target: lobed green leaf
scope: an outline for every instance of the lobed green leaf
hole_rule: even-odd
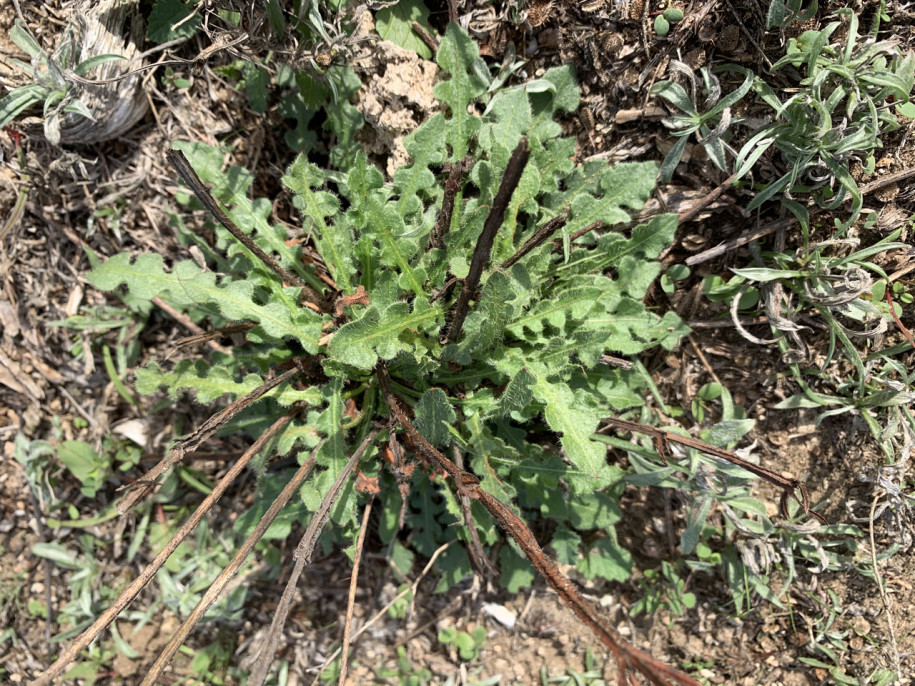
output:
[[[409,349],[409,344],[401,339],[401,334],[407,330],[424,327],[441,322],[443,311],[439,308],[431,307],[421,302],[416,303],[411,313],[408,303],[397,302],[380,311],[375,304],[367,308],[359,319],[346,324],[335,333],[329,345],[329,352],[334,359],[361,369],[372,369],[377,363],[379,358],[389,360],[393,358],[400,352]]]

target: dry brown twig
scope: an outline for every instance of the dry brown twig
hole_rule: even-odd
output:
[[[295,564],[275,613],[266,639],[262,648],[245,661],[245,666],[253,669],[248,682],[249,686],[263,686],[279,641],[281,632],[289,612],[297,584],[305,565],[309,563],[320,534],[330,514],[332,508],[341,494],[343,487],[360,459],[379,433],[379,429],[374,429],[365,438],[342,469],[314,514],[294,553]]]
[[[413,425],[400,405],[400,401],[394,392],[386,366],[379,362],[376,373],[381,389],[394,417],[412,441],[420,455],[451,477],[458,492],[480,502],[519,546],[531,562],[563,600],[613,654],[619,668],[619,685],[634,684],[634,674],[640,674],[657,686],[672,683],[691,686],[698,686],[699,682],[631,645],[603,619],[595,606],[584,599],[572,583],[543,551],[528,527],[509,507],[482,488],[478,477],[459,468],[426,440]]]
[[[108,609],[89,627],[73,641],[54,663],[49,666],[30,686],[49,686],[105,628],[109,626],[151,580],[185,538],[189,535],[255,455],[259,453],[266,443],[270,440],[286,426],[298,410],[294,408],[274,423],[244,454],[230,469],[198,507],[187,521],[168,542],[154,559],[129,586],[122,591]]]
[[[170,662],[187,637],[206,612],[219,597],[255,546],[288,502],[311,472],[316,462],[316,454],[327,440],[322,440],[314,449],[308,459],[303,463],[268,509],[252,532],[244,542],[230,562],[213,583],[161,652],[147,674],[140,686],[151,686],[156,683],[161,673]]]
[[[691,437],[681,435],[662,428],[652,427],[634,422],[613,418],[607,418],[606,423],[628,431],[646,434],[652,437],[657,452],[666,465],[669,453],[668,444],[675,443],[689,447],[725,460],[744,469],[782,489],[780,504],[780,510],[785,519],[789,518],[788,500],[793,499],[800,505],[804,513],[816,519],[822,524],[828,524],[826,519],[811,509],[806,484],[796,479],[784,476],[778,473],[747,461],[730,451],[712,445]]]
[[[522,136],[510,158],[480,235],[476,243],[467,277],[465,279],[459,296],[450,313],[450,323],[445,338],[450,342],[457,340],[461,333],[464,321],[469,311],[471,300],[475,295],[485,268],[488,264],[496,234],[501,226],[512,195],[520,180],[530,155],[530,151],[527,138]]]
[[[347,606],[341,650],[344,658],[341,662],[341,668],[338,682],[338,686],[344,686],[348,669],[348,655],[352,632],[352,623],[359,570],[369,518],[374,496],[370,496],[369,501],[365,506],[361,523],[355,546],[354,557],[347,602]]]
[[[793,217],[787,217],[774,221],[750,231],[690,257],[685,260],[686,266],[694,266],[715,258],[729,251],[770,234],[793,225],[797,220]],[[724,193],[736,177],[731,176],[679,216],[679,224],[683,224],[693,219],[699,212]],[[860,187],[860,192],[862,196],[909,178],[915,175],[915,166],[881,177]],[[811,213],[811,219],[820,212],[816,210]]]
[[[126,494],[118,504],[119,515],[124,515],[155,488],[160,477],[175,464],[182,460],[186,454],[196,449],[228,421],[255,402],[269,391],[301,373],[298,368],[294,368],[266,381],[260,386],[209,418],[197,429],[187,437],[178,442],[174,449],[154,467],[147,472],[134,483],[135,488]]]

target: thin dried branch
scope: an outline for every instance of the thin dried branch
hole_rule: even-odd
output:
[[[141,683],[141,686],[153,686],[195,626],[200,622],[206,612],[218,599],[231,579],[238,571],[250,553],[285,506],[311,472],[316,462],[316,454],[326,441],[326,438],[316,446],[304,464],[300,467],[273,502],[250,535],[246,539],[233,558],[216,579],[158,656]]]
[[[813,517],[823,524],[828,524],[826,519],[811,509],[806,484],[799,480],[785,476],[745,460],[732,452],[690,437],[680,435],[662,428],[658,428],[615,418],[607,418],[608,424],[630,431],[646,434],[652,437],[656,450],[663,461],[667,464],[668,443],[677,443],[723,459],[748,471],[782,489],[780,508],[782,515],[787,519],[789,515],[787,507],[788,499],[794,499],[801,507],[804,513]]]
[[[506,210],[523,173],[530,155],[527,137],[522,137],[511,156],[487,217],[483,229],[475,247],[467,277],[464,281],[461,292],[452,310],[451,321],[446,338],[450,342],[456,341],[462,330],[464,321],[469,311],[469,303],[476,293],[484,270],[489,261],[495,237],[504,220]]]
[[[794,217],[786,217],[769,223],[704,251],[688,257],[685,261],[686,266],[694,266],[710,260],[739,247],[782,229],[788,228],[797,221]]]
[[[480,538],[480,534],[473,522],[473,513],[470,509],[470,498],[466,493],[462,492],[457,495],[461,506],[461,515],[464,519],[464,530],[470,538],[467,547],[467,551],[470,555],[470,565],[479,576],[484,579],[497,579],[499,575],[487,556]],[[460,470],[464,468],[464,458],[456,443],[451,443],[451,453],[454,457],[454,462]]]
[[[246,666],[253,669],[248,682],[249,686],[263,686],[274,656],[282,630],[290,609],[297,584],[305,565],[309,563],[320,534],[329,516],[330,512],[340,495],[344,485],[362,456],[378,435],[379,429],[374,429],[366,437],[340,472],[315,513],[306,531],[303,535],[294,553],[295,564],[275,613],[267,638],[262,648],[245,661]]]
[[[547,222],[536,230],[534,234],[520,247],[512,257],[504,261],[499,267],[500,270],[506,270],[547,240],[557,231],[561,230],[566,224],[566,217],[562,216],[557,216]]]
[[[217,339],[229,336],[238,333],[243,333],[253,328],[256,324],[249,322],[229,325],[212,331],[201,331],[197,334],[180,339],[176,341],[174,347],[166,354],[165,359],[167,359],[176,352],[206,343],[213,344]]]
[[[461,187],[461,183],[464,173],[471,167],[472,157],[468,155],[456,163],[446,165],[448,175],[445,185],[441,209],[438,214],[430,238],[429,249],[439,249],[443,247],[443,240],[451,226],[456,197]]]
[[[458,497],[461,508],[465,531],[469,534],[468,550],[471,564],[476,574],[483,578],[492,580],[498,578],[498,574],[485,552],[472,516],[470,497],[462,491]],[[460,469],[464,469],[462,453],[456,443],[452,443],[452,453],[456,466]]]
[[[910,167],[881,177],[860,187],[859,192],[863,195],[867,195],[875,191],[910,178],[915,176],[915,167]]]
[[[569,237],[570,243],[587,234],[593,231],[603,228],[607,226],[603,221],[596,221],[572,233]],[[563,247],[563,243],[562,239],[557,239],[554,243],[553,252],[559,252]],[[618,231],[622,231],[633,226],[638,222],[633,221],[623,227],[619,227]]]
[[[424,27],[417,21],[413,21],[411,25],[413,29],[430,48],[434,53],[438,51],[439,47],[438,41],[426,31]]]
[[[737,178],[736,172],[723,181],[714,189],[690,207],[690,208],[679,215],[678,221],[681,225],[690,221],[706,207],[723,194]]]
[[[122,516],[156,488],[158,478],[174,465],[183,459],[186,454],[195,450],[228,421],[255,402],[269,391],[299,374],[301,370],[296,367],[266,381],[262,385],[235,401],[219,412],[210,417],[190,435],[178,442],[171,452],[130,487],[134,488],[118,502],[118,512]]]
[[[458,490],[479,501],[515,541],[535,567],[579,618],[612,652],[619,667],[619,684],[632,683],[632,672],[638,673],[657,686],[673,683],[683,686],[698,686],[699,682],[632,646],[601,617],[597,608],[583,598],[573,584],[543,552],[529,528],[507,505],[481,488],[479,477],[460,469],[426,440],[413,425],[402,408],[393,388],[387,369],[383,363],[379,363],[376,372],[382,392],[395,418],[413,442],[419,454],[452,478]]]
[[[686,266],[693,266],[713,259],[729,251],[777,231],[788,227],[797,221],[795,217],[786,217],[769,223],[763,226],[690,257],[685,260]],[[867,195],[882,188],[915,176],[915,166],[883,177],[858,188],[861,195]],[[733,178],[732,176],[685,212],[679,216],[679,223],[682,224],[692,219],[700,211],[720,195]],[[811,214],[811,218],[819,214],[821,210],[813,210]]]
[[[341,662],[341,668],[338,682],[339,686],[345,685],[348,668],[348,661],[347,657],[351,639],[353,614],[355,598],[358,582],[358,575],[370,513],[374,498],[372,495],[364,509],[361,525],[355,546],[353,565],[347,602],[347,606],[341,650],[344,657]]]
[[[188,160],[181,151],[171,150],[166,153],[167,159],[198,198],[216,219],[240,242],[266,266],[278,275],[284,282],[300,288],[303,301],[310,303],[323,312],[331,312],[331,306],[320,293],[302,280],[299,276],[281,266],[261,249],[250,237],[243,233],[225,213],[191,166]]]
[[[109,626],[114,620],[153,578],[172,554],[191,532],[223,494],[254,456],[258,454],[265,444],[284,428],[298,411],[297,406],[275,422],[237,461],[202,502],[188,520],[168,542],[153,560],[130,585],[121,592],[109,609],[102,614],[96,621],[74,640],[54,663],[33,682],[31,686],[49,686],[105,628]]]
[[[357,638],[383,617],[387,615],[388,611],[399,601],[408,595],[415,595],[421,582],[433,568],[439,556],[455,543],[455,538],[442,545],[434,552],[425,566],[411,586],[405,588],[400,592],[386,605],[381,609],[356,632],[352,639]],[[326,669],[341,653],[341,647],[337,649],[329,655],[313,680],[311,686],[317,686],[321,679],[321,675]]]

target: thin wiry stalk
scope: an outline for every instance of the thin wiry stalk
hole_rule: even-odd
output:
[[[352,639],[357,638],[380,619],[387,615],[388,611],[399,601],[408,595],[415,596],[420,583],[434,567],[439,556],[445,552],[450,546],[456,543],[456,538],[439,547],[432,555],[426,565],[411,586],[404,589],[393,598],[356,632]],[[340,647],[328,656],[312,682],[311,686],[318,686],[321,675],[326,669],[341,653]]]
[[[365,536],[368,525],[368,521],[374,497],[372,496],[364,509],[363,516],[355,547],[354,557],[349,589],[341,650],[343,656],[338,682],[338,686],[344,686],[348,669],[348,661],[347,657],[351,639],[354,605],[357,586],[359,569],[364,545]]]
[[[295,274],[285,269],[268,255],[248,236],[243,233],[222,210],[181,151],[171,150],[165,154],[168,160],[202,203],[225,228],[254,255],[284,281],[290,285],[300,287],[303,301],[312,304],[321,312],[330,312],[330,306],[324,297]]]
[[[276,421],[238,460],[202,502],[188,520],[167,543],[160,552],[132,583],[119,594],[110,608],[77,638],[52,665],[33,682],[31,686],[49,686],[53,680],[60,676],[71,662],[115,619],[152,579],[172,554],[218,500],[250,461],[270,439],[286,426],[299,409],[295,408]]]
[[[117,505],[119,514],[123,516],[142,499],[152,492],[157,483],[157,479],[175,464],[182,460],[186,453],[194,451],[228,421],[259,399],[269,391],[302,372],[296,367],[266,381],[262,385],[235,401],[219,412],[208,418],[202,425],[186,438],[182,439],[168,455],[133,484],[135,488],[125,495]]]
[[[248,682],[249,686],[263,686],[274,656],[282,630],[289,612],[297,584],[305,565],[309,563],[320,534],[329,516],[330,512],[340,495],[344,485],[362,456],[380,432],[376,429],[368,434],[340,472],[315,513],[312,520],[294,552],[295,565],[285,588],[263,647],[245,663],[255,665]]]
[[[302,483],[311,472],[316,462],[317,453],[327,439],[320,442],[303,465],[297,471],[271,505],[251,534],[249,535],[230,562],[220,574],[173,636],[157,658],[142,682],[140,686],[153,686],[162,672],[171,661],[194,627],[203,617],[206,612],[219,597],[231,579],[235,575],[250,553]]]

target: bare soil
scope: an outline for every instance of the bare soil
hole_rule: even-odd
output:
[[[265,116],[251,111],[244,94],[213,69],[247,54],[244,42],[201,63],[169,67],[192,85],[179,89],[162,68],[148,74],[144,87],[151,111],[127,134],[109,142],[55,149],[44,139],[40,122],[25,120],[0,135],[0,219],[9,216],[22,182],[16,142],[20,134],[30,193],[23,216],[0,246],[0,632],[0,662],[10,683],[25,683],[39,674],[58,650],[56,610],[68,602],[73,573],[32,554],[35,543],[57,543],[75,552],[86,534],[98,539],[99,585],[121,587],[152,557],[148,549],[127,563],[124,552],[136,522],[111,520],[85,530],[47,527],[48,511],[14,455],[14,438],[99,442],[113,432],[137,436],[145,454],[133,477],[159,461],[173,432],[200,423],[210,410],[187,401],[153,414],[156,396],[132,405],[117,393],[97,352],[76,362],[73,345],[91,346],[90,336],[54,325],[84,307],[104,305],[108,298],[85,283],[90,251],[100,256],[153,250],[172,258],[186,256],[168,216],[178,187],[163,155],[173,139],[196,140],[231,148],[226,161],[252,169],[256,194],[274,197],[281,215],[289,208],[277,179],[294,155],[283,143],[284,121],[273,103]],[[630,619],[643,571],[680,558],[678,543],[691,503],[678,493],[630,488],[625,494],[619,535],[636,556],[637,575],[624,585],[576,580],[633,643],[713,684],[834,684],[829,671],[801,660],[825,657],[811,645],[834,605],[833,630],[844,642],[844,651],[834,647],[840,667],[863,684],[876,668],[901,667],[900,685],[914,672],[912,514],[886,511],[869,523],[875,471],[883,461],[861,424],[848,414],[816,424],[816,412],[772,410],[773,405],[796,392],[775,348],[751,345],[722,322],[725,310],[701,297],[701,278],[748,262],[743,248],[699,266],[672,296],[652,290],[653,306],[675,309],[695,330],[676,351],[645,358],[667,403],[686,407],[704,383],[719,380],[758,423],[748,438],[765,465],[804,480],[830,522],[872,527],[877,553],[899,549],[879,565],[889,600],[896,645],[872,570],[869,540],[858,539],[854,568],[835,574],[799,568],[783,610],[754,597],[749,610],[736,617],[723,573],[689,575],[688,588],[698,603],[681,618],[664,611]],[[646,0],[571,3],[540,0],[526,4],[528,23],[512,24],[516,3],[457,3],[486,56],[498,62],[510,44],[529,60],[523,72],[533,78],[553,64],[575,63],[582,87],[583,110],[564,124],[579,140],[579,159],[598,155],[615,161],[662,159],[672,141],[660,121],[665,111],[646,94],[675,57],[693,66],[736,62],[761,73],[783,53],[783,36],[764,29],[765,4],[750,0],[693,2],[667,38],[655,37],[650,23],[667,4]],[[355,642],[348,683],[373,681],[381,668],[395,669],[400,646],[414,669],[431,671],[430,683],[466,683],[500,674],[502,683],[540,684],[541,668],[550,676],[583,669],[586,650],[594,651],[608,681],[616,679],[612,658],[542,583],[516,596],[471,580],[439,595],[434,574],[422,579],[406,620],[381,619]],[[346,54],[365,85],[355,103],[367,120],[362,144],[389,175],[404,159],[402,140],[434,107],[435,66],[392,44],[378,42]],[[278,655],[290,662],[289,683],[308,683],[339,641],[349,582],[350,563],[340,551],[315,560],[302,585]],[[292,542],[282,544],[286,568],[264,578],[262,566],[249,572],[249,601],[239,621],[201,627],[188,642],[192,651],[216,644],[228,646],[234,665],[245,658],[268,623],[291,567]],[[180,621],[173,611],[159,607],[148,625],[120,620],[117,628],[139,656],[113,655],[99,670],[95,684],[136,684]],[[756,219],[742,217],[740,191],[730,191],[678,231],[677,242],[664,258],[667,266],[754,227]],[[672,185],[658,190],[658,201],[681,210],[716,187],[724,177],[692,146]],[[356,598],[357,626],[394,597],[398,585],[377,544],[370,542]],[[138,340],[128,332],[121,345],[136,344],[140,366],[192,331],[185,322],[155,308]],[[72,15],[71,1],[19,2],[26,22],[42,45],[52,47]],[[865,201],[880,214],[883,235],[915,214],[915,188],[909,180]],[[113,481],[90,502],[61,466],[54,473],[53,494],[88,517],[118,498]],[[885,140],[878,175],[915,167],[912,121]],[[488,635],[477,659],[465,663],[435,636],[448,625],[467,632],[484,625]],[[214,478],[246,447],[238,440],[220,439],[194,462],[203,473]],[[14,12],[0,11],[0,83],[8,89],[22,83],[8,65],[10,58],[25,59],[6,37]],[[242,32],[208,29],[170,53],[191,61],[217,39],[233,38]],[[250,479],[221,503],[212,521],[231,521],[252,502]],[[893,3],[888,31],[904,45],[913,44],[912,10]],[[519,618],[509,630],[485,614],[484,603],[502,604]],[[190,659],[182,655],[170,673],[171,683],[191,683]],[[807,342],[814,354],[824,355],[829,337],[814,327]],[[434,27],[443,29],[448,7],[438,0],[429,2]],[[758,492],[776,515],[778,492],[762,485]],[[878,6],[867,0],[854,4],[864,23]],[[822,20],[842,4],[826,2],[817,15]],[[901,268],[910,257],[896,254],[886,270]],[[151,587],[136,603],[149,607],[156,593]],[[325,155],[330,141],[320,141],[315,155]],[[43,618],[30,600],[47,605]],[[411,580],[426,563],[416,561]],[[884,347],[899,341],[890,333]],[[766,325],[752,330],[767,337]]]

